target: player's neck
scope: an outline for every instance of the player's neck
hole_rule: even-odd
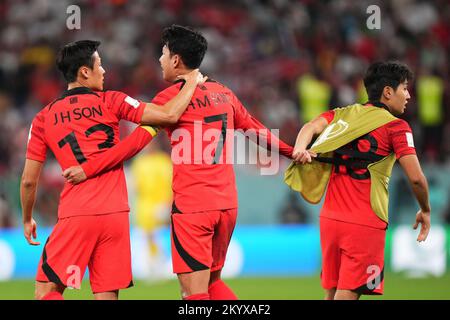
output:
[[[384,105],[384,108],[390,112],[390,108],[387,100],[383,97],[380,97],[382,98],[378,101],[383,105]]]
[[[71,90],[75,88],[84,87],[90,88],[85,85],[84,85],[77,81],[73,81],[75,82],[68,83],[68,85],[67,90]]]
[[[176,80],[180,80],[177,77],[181,75],[184,75],[189,73],[194,70],[193,69],[181,68],[183,69],[178,69],[178,72],[177,70],[175,78],[170,81],[171,82],[173,82],[171,83],[178,81]]]

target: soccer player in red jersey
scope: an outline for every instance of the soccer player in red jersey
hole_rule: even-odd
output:
[[[395,119],[335,150],[332,162],[337,159],[333,165],[324,204],[320,216],[320,227],[322,254],[322,270],[321,277],[322,285],[326,292],[325,299],[359,299],[361,294],[383,294],[384,249],[387,221],[376,214],[371,197],[371,186],[374,182],[368,167],[353,167],[351,163],[369,160],[373,163],[377,162],[394,153],[407,176],[420,208],[417,214],[414,229],[421,223],[421,229],[417,239],[420,243],[426,239],[430,228],[430,210],[427,181],[422,171],[415,151],[411,129],[407,122],[401,119]],[[412,77],[412,73],[405,65],[395,62],[373,63],[367,71],[364,82],[370,101],[363,108],[375,107],[384,108],[395,116],[403,114],[410,96],[407,88],[408,82]],[[304,164],[313,160],[318,155],[306,149],[314,137],[324,131],[334,119],[336,112],[332,109],[304,125],[299,133],[294,150],[294,161]]]
[[[233,136],[230,129],[255,130],[260,144],[264,141],[271,150],[277,149],[285,156],[291,158],[293,148],[281,141],[259,122],[251,116],[236,96],[225,86],[213,80],[207,80],[204,85],[197,88],[188,107],[177,124],[166,128],[172,144],[173,184],[174,201],[172,206],[171,229],[173,272],[178,275],[181,288],[182,298],[188,300],[231,300],[237,298],[230,288],[221,280],[221,274],[229,244],[236,223],[238,202],[233,165],[224,159],[230,156],[225,145]],[[160,59],[164,79],[174,84],[158,94],[152,102],[160,106],[177,94],[184,84],[176,80],[178,75],[185,74],[200,66],[207,48],[207,41],[201,34],[186,27],[174,25],[165,29],[162,36],[163,49]],[[144,130],[136,130],[131,135],[99,158],[83,164],[79,167],[66,170],[64,174],[70,181],[75,183],[91,177],[129,158],[145,145],[150,137]],[[207,132],[210,128],[219,133],[215,138],[215,148],[210,148],[212,139],[197,135],[199,131]],[[195,150],[199,144],[200,158]],[[181,144],[192,148],[180,148]]]
[[[21,183],[21,199],[25,239],[32,245],[40,245],[35,240],[37,227],[32,214],[39,177],[48,149],[52,151],[63,170],[76,164],[84,163],[95,155],[102,153],[119,142],[119,120],[123,119],[141,124],[164,125],[175,123],[187,106],[196,86],[205,81],[197,70],[183,76],[187,83],[177,96],[163,106],[138,101],[119,91],[103,91],[104,71],[97,49],[101,42],[84,40],[65,45],[58,54],[57,65],[68,83],[68,89],[57,99],[42,109],[35,117],[30,128],[25,165]],[[58,221],[44,247],[36,278],[36,299],[62,299],[62,293],[66,287],[79,287],[87,265],[89,267],[91,287],[96,299],[118,299],[118,289],[126,288],[132,285],[127,189],[122,165],[118,165],[111,170],[80,185],[65,184],[60,196],[58,212]],[[152,138],[156,133],[155,128],[144,127]]]

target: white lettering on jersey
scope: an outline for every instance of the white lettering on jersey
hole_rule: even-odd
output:
[[[415,148],[414,143],[413,137],[412,133],[409,132],[405,132],[406,136],[407,143],[409,147]]]
[[[128,95],[125,99],[125,103],[126,102],[135,108],[138,108],[140,104],[138,100],[134,99],[129,96]]]

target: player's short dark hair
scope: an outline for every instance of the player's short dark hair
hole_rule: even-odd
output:
[[[185,27],[178,25],[172,25],[172,26],[165,28],[162,33],[162,46],[166,45],[171,53],[172,54],[179,54],[183,62],[189,69],[195,69],[199,67],[203,59],[207,49],[207,40],[198,32],[189,27]]]
[[[83,66],[87,66],[92,69],[94,65],[94,59],[93,55],[99,46],[101,42],[100,41],[86,40],[80,40],[68,44],[61,48],[57,55],[56,63],[58,68],[62,73],[66,81],[70,83],[76,81],[79,68]]]
[[[369,66],[369,67],[364,78],[364,84],[370,101],[379,101],[381,97],[384,87],[389,86],[396,90],[400,84],[404,82],[413,78],[413,74],[411,70],[406,65],[399,62],[394,62],[391,61],[387,62],[376,62]]]

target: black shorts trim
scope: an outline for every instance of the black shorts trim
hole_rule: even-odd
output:
[[[171,219],[171,221],[172,235],[175,247],[178,253],[191,270],[195,271],[199,271],[209,269],[209,267],[205,265],[198,261],[194,258],[184,249],[179,240],[176,234],[174,226],[173,219]]]
[[[42,269],[44,273],[47,277],[49,281],[62,286],[66,287],[66,285],[61,281],[59,277],[56,273],[50,266],[47,261],[47,258],[46,247],[50,239],[50,236],[47,240],[43,250],[42,259],[43,257],[42,268]]]
[[[374,291],[376,288],[377,287],[371,288],[368,287],[368,283],[366,283],[353,290],[354,291],[362,295],[381,295],[381,293],[375,292]],[[374,279],[375,283],[377,283],[381,284],[384,279],[384,266],[383,268],[379,275]]]

